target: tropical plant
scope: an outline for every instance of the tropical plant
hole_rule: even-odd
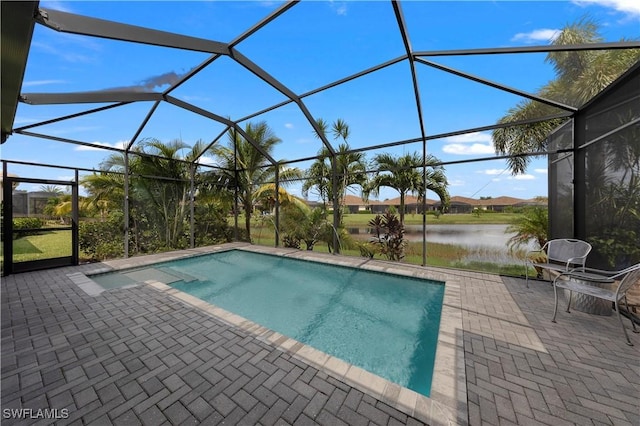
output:
[[[156,139],[151,138],[141,140],[132,150],[128,157],[129,185],[129,206],[133,246],[136,251],[155,251],[161,247],[174,248],[181,248],[186,246],[187,217],[189,213],[188,204],[190,193],[191,166],[188,161],[201,155],[205,144],[200,140],[191,148],[179,139],[165,143]],[[87,189],[89,202],[97,208],[103,221],[113,212],[122,210],[123,206],[125,182],[124,176],[126,157],[122,154],[113,154],[105,159],[100,165],[101,171],[82,178],[82,185]],[[186,156],[181,154],[187,150]]]
[[[581,106],[605,88],[637,61],[640,57],[640,49],[624,49],[620,50],[587,50],[564,52],[550,52],[545,60],[553,65],[557,77],[541,88],[538,93],[541,97],[576,107]],[[547,146],[547,136],[566,119],[555,119],[530,124],[493,130],[494,148],[498,154],[516,155],[544,151]],[[599,25],[587,17],[565,27],[551,44],[556,46],[597,43],[603,41]],[[513,107],[497,122],[505,123],[538,118],[560,112],[557,108],[536,101],[526,100]],[[527,156],[509,158],[507,162],[513,174],[524,173],[531,159]]]
[[[509,225],[505,231],[507,233],[516,233],[508,241],[509,249],[513,250],[522,245],[526,245],[532,241],[536,242],[541,249],[548,240],[548,209],[542,207],[534,206],[524,209],[522,215],[514,220],[512,224]]]
[[[619,132],[604,142],[590,146],[585,178],[586,186],[586,202],[589,206],[589,214],[586,220],[588,239],[593,244],[594,251],[591,256],[591,261],[601,267],[620,269],[640,262],[640,245],[638,241],[640,233],[640,133],[632,128]]]
[[[232,128],[228,133],[228,146],[213,147],[213,151],[219,161],[220,170],[215,173],[218,177],[223,177],[229,181],[229,187],[237,191],[238,199],[245,212],[245,226],[247,238],[251,239],[251,216],[257,206],[275,197],[275,185],[276,167],[279,167],[280,191],[279,196],[287,198],[288,196],[282,187],[287,185],[289,180],[298,178],[302,176],[302,172],[296,168],[285,168],[280,165],[271,164],[263,153],[271,154],[275,146],[281,142],[266,122],[262,121],[257,123],[248,122],[245,126],[244,131],[251,140],[251,142]],[[253,144],[257,145],[261,150],[256,149]]]
[[[403,259],[405,254],[405,248],[407,244],[404,240],[404,227],[396,215],[388,212],[383,215],[377,215],[368,223],[372,228],[372,237],[370,243],[377,248],[378,252],[389,260],[395,261],[399,261]],[[371,252],[360,246],[361,255],[369,257]]]
[[[55,194],[56,196],[60,196],[64,194],[64,193],[63,189],[56,185],[41,185],[39,189],[41,190],[39,191]]]
[[[344,198],[348,190],[356,185],[362,189],[366,187],[367,179],[366,172],[367,166],[364,154],[359,152],[352,152],[347,140],[350,134],[349,127],[344,120],[338,119],[333,124],[331,130],[334,140],[342,140],[333,156],[327,147],[323,147],[318,154],[318,158],[306,172],[306,179],[302,187],[302,192],[305,197],[310,191],[315,190],[323,202],[324,208],[335,198],[339,207],[339,223],[342,223],[342,207],[344,207]],[[323,136],[327,136],[328,124],[322,119],[318,119],[317,123]],[[335,161],[336,178],[335,183],[333,165]],[[334,186],[338,189],[334,195]]]
[[[415,151],[398,157],[385,153],[376,155],[373,160],[373,166],[377,171],[375,176],[369,182],[365,190],[366,198],[371,194],[377,196],[381,187],[391,187],[400,193],[400,206],[399,211],[400,223],[404,225],[405,205],[405,195],[419,193],[422,197],[424,186],[422,164],[422,157]],[[441,201],[441,210],[445,209],[449,202],[448,183],[444,171],[444,167],[439,165],[440,160],[432,155],[428,155],[425,160],[427,181],[426,188],[436,193]]]
[[[291,241],[298,241],[298,248],[300,241],[304,241],[307,250],[313,250],[316,244],[320,241],[324,241],[329,242],[332,238],[332,229],[330,223],[328,222],[326,209],[318,208],[311,209],[306,206],[302,207],[293,205],[289,205],[283,209],[282,222],[282,226],[285,243],[288,247],[292,246]]]

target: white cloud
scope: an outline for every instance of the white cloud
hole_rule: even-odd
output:
[[[67,82],[63,80],[35,80],[33,81],[24,81],[22,85],[24,87],[28,87],[45,85],[54,84],[62,84]]]
[[[505,172],[505,170],[503,169],[484,169],[486,170],[482,170],[475,172],[478,173],[489,175],[499,175]]]
[[[198,161],[199,164],[214,165],[216,164],[214,159],[211,157],[203,156],[199,158]]]
[[[59,1],[47,0],[45,0],[40,2],[40,6],[46,8],[64,12],[73,13],[73,10],[66,5]]]
[[[519,33],[512,37],[511,41],[522,41],[526,43],[545,42],[545,43],[553,41],[560,33],[562,31],[558,29],[537,29],[527,33]]]
[[[58,135],[72,134],[76,133],[89,132],[101,129],[101,126],[73,126],[71,127],[67,127],[52,129],[49,134]]]
[[[54,56],[65,61],[75,63],[91,63],[99,60],[99,54],[103,49],[101,41],[93,37],[64,33],[53,32],[47,34],[46,41],[42,41],[34,40],[31,45],[32,49],[41,51]]]
[[[447,143],[466,143],[483,142],[487,143],[492,141],[491,133],[486,132],[475,132],[469,133],[448,137],[444,139]]]
[[[293,129],[294,127],[295,126],[291,123],[286,123],[285,122],[284,127],[288,129]]]
[[[473,144],[448,144],[442,147],[443,152],[450,154],[461,155],[490,154],[495,153],[493,146],[479,143],[475,143]]]
[[[541,174],[546,174],[548,173],[548,169],[541,169],[537,168],[539,169],[534,169],[534,172]]]
[[[510,176],[509,179],[520,180],[532,180],[536,179],[536,177],[530,174],[518,174],[520,175]]]
[[[583,6],[584,5],[595,4],[611,8],[619,12],[627,14],[633,17],[640,18],[640,3],[636,0],[574,0],[573,3]]]
[[[463,186],[467,183],[463,180],[459,179],[452,179],[454,180],[449,180],[449,186]]]
[[[92,144],[101,146],[109,148],[113,148],[124,149],[129,142],[130,141],[120,141],[113,143],[94,141]],[[79,145],[74,148],[77,151],[92,151],[101,150],[101,148],[97,147]]]
[[[492,139],[490,134],[486,132],[475,132],[444,138],[445,144],[442,149],[444,153],[459,155],[493,154],[495,151],[492,144]]]
[[[182,96],[183,100],[190,102],[199,101],[210,101],[213,99],[212,98],[194,95],[184,95]]]
[[[346,16],[347,14],[347,3],[345,2],[335,2],[332,0],[329,3],[331,8],[337,15],[342,16]]]
[[[14,121],[14,125],[21,124],[27,124],[37,122],[43,120],[39,118],[38,119],[34,118],[29,118],[23,117],[25,118],[17,117],[16,117]]]

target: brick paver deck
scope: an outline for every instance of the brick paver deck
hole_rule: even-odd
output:
[[[3,424],[50,424],[46,419],[22,421],[7,418],[7,409],[26,408],[36,417],[41,409],[67,410],[68,418],[59,420],[58,424],[227,424],[416,425],[422,422],[314,367],[275,346],[148,285],[116,289],[91,296],[67,275],[93,268],[86,266],[12,275],[2,279],[2,394]],[[553,292],[548,284],[533,282],[528,290],[522,280],[486,274],[446,271],[462,281],[460,300],[463,328],[459,334],[466,367],[466,401],[469,425],[523,424],[560,425],[640,424],[640,335],[629,333],[635,346],[627,347],[615,316],[603,317],[576,312],[558,314],[558,323],[551,323]]]

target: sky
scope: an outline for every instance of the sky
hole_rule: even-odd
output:
[[[235,48],[298,95],[401,56],[406,51],[389,1],[302,1]],[[412,50],[425,51],[543,45],[549,43],[563,27],[587,16],[597,22],[605,42],[640,37],[640,3],[635,0],[597,0],[589,1],[409,1],[401,2]],[[207,59],[209,54],[56,32],[36,24],[21,93],[75,92],[126,88],[141,91],[161,91]],[[332,122],[341,117],[350,127],[349,146],[359,148],[415,138],[421,135],[409,64],[405,60],[358,79],[302,98],[313,117]],[[277,8],[280,1],[160,1],[41,1],[41,7],[228,43]],[[415,70],[427,136],[493,124],[524,98],[456,76],[418,62]],[[228,57],[222,56],[170,94],[176,98],[235,120],[282,102],[287,98]],[[450,194],[475,198],[509,196],[526,199],[547,194],[547,158],[534,159],[525,174],[512,176],[503,159],[446,166]],[[532,94],[555,77],[545,54],[524,54],[429,57],[431,61]],[[29,130],[39,133],[110,147],[122,147],[130,141],[152,106],[152,102],[139,102]],[[2,159],[95,169],[111,152],[14,133],[0,148]],[[224,125],[163,102],[136,139],[154,138],[167,142],[178,138],[190,146],[200,139],[209,142],[224,130]],[[290,160],[316,155],[322,146],[299,107],[290,104],[252,119],[265,120],[282,141],[274,150],[274,158]],[[445,163],[495,156],[489,131],[428,141],[427,151]],[[100,104],[34,106],[20,102],[13,127],[17,128],[104,105]],[[21,176],[62,180],[73,179],[73,170],[11,165],[8,172]],[[368,159],[381,152],[399,154],[422,150],[421,142],[367,152]],[[382,189],[380,200],[398,196],[392,189]],[[39,190],[38,185],[21,184],[18,189]],[[302,169],[309,167],[309,161],[294,164]],[[299,195],[299,184],[287,189]]]

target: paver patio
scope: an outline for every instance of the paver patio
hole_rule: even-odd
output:
[[[68,409],[68,418],[58,420],[58,424],[255,424],[390,425],[423,423],[392,405],[385,396],[377,398],[322,369],[314,367],[288,351],[153,286],[145,285],[103,291],[99,294],[73,280],[74,274],[96,270],[99,264],[11,275],[2,279],[2,396],[3,424],[47,424],[53,421],[8,419],[7,409],[26,408],[35,416],[38,409]],[[534,281],[527,290],[524,280],[471,272],[432,269],[460,281],[459,309],[462,314],[462,330],[457,334],[465,363],[466,390],[457,408],[463,407],[469,424],[530,424],[561,425],[640,424],[640,334],[629,333],[635,346],[627,347],[615,316],[605,317],[560,310],[557,324],[552,323],[553,291],[549,284]]]

